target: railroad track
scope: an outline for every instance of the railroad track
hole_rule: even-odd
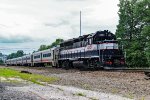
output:
[[[110,70],[117,71],[126,71],[137,72],[141,72],[150,71],[150,68],[111,68],[113,69],[109,68],[104,69],[106,70]]]
[[[101,69],[97,70],[100,71],[113,72],[120,72],[133,73],[140,73],[140,72],[144,74],[148,77],[150,78],[150,68],[114,68],[116,69],[112,68],[113,69],[109,68],[105,68],[107,69]],[[91,69],[86,69],[88,70],[82,70],[85,71],[89,71],[93,70],[94,71],[98,71],[94,69],[95,70]],[[30,67],[28,68],[32,68],[34,67]],[[36,67],[39,68],[41,67]],[[35,66],[34,68],[36,68]],[[42,66],[42,68],[43,68],[43,67]]]
[[[117,68],[115,69],[104,69],[107,71],[118,71],[116,72],[120,71],[118,72],[123,72],[136,73],[143,72],[146,76],[150,78],[150,68],[145,69],[143,68]]]

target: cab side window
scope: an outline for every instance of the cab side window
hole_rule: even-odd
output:
[[[92,38],[89,38],[88,41],[88,45],[91,45],[92,43]]]

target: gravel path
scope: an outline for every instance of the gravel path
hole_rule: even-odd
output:
[[[16,85],[12,83],[8,83],[0,82],[0,100],[41,100],[41,98],[34,94],[29,92],[25,92],[12,89],[9,89],[7,88],[19,86],[16,84]],[[19,87],[25,86],[23,85]]]
[[[112,94],[98,92],[87,90],[82,89],[78,88],[65,86],[55,85],[51,85],[43,86],[35,84],[26,85],[18,87],[19,86],[12,86],[5,83],[1,83],[0,86],[0,91],[1,89],[0,96],[0,100],[132,100],[130,99],[116,95],[112,95]]]
[[[80,71],[75,69],[67,70],[51,68],[41,68],[33,67],[35,68],[17,67],[8,67],[11,68],[19,70],[25,70],[29,71],[33,73],[40,74],[48,76],[56,76],[60,78],[61,79],[54,84],[66,86],[72,86],[94,91],[101,92],[105,93],[118,94],[125,97],[131,98],[135,98],[136,100],[140,100],[144,98],[146,100],[150,100],[150,80],[146,80],[145,77],[144,73],[134,73],[116,72],[97,71]]]

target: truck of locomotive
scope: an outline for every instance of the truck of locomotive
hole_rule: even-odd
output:
[[[56,47],[49,49],[33,53],[33,54],[23,56],[23,57],[16,58],[12,59],[8,59],[6,62],[7,65],[34,66],[45,66],[45,64],[50,65],[57,67],[61,67],[67,69],[74,67],[78,67],[82,69],[89,68],[113,68],[111,69],[116,68],[124,67],[125,63],[124,57],[122,52],[118,47],[118,43],[116,39],[115,35],[110,32],[106,30],[102,31],[97,31],[96,33],[92,33],[87,35],[85,35],[62,42],[59,47]]]

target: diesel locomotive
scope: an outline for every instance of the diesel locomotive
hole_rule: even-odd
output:
[[[6,62],[7,65],[11,65],[36,66],[44,66],[47,64],[51,65],[55,67],[63,68],[67,69],[71,68],[75,68],[75,67],[83,69],[92,68],[98,68],[111,69],[120,68],[125,66],[125,61],[123,53],[121,49],[119,49],[118,44],[118,40],[117,42],[116,37],[114,34],[107,30],[103,30],[105,31],[98,31],[94,33],[84,35],[77,38],[70,39],[63,42],[58,46],[53,48],[37,52],[34,53],[29,55],[26,55],[22,57],[12,59],[8,59]]]

